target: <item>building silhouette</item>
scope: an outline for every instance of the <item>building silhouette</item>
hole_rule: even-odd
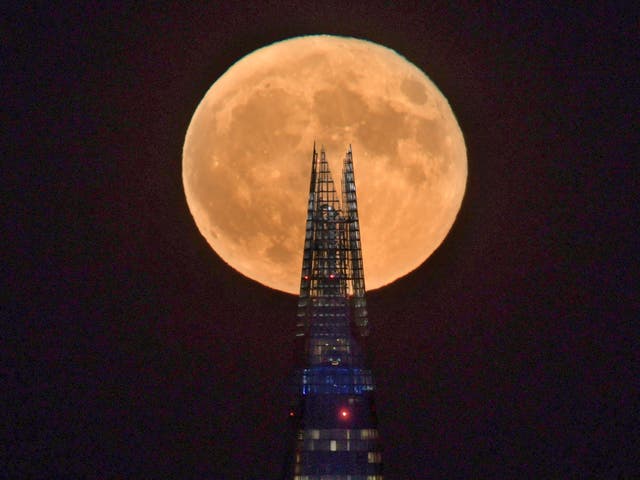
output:
[[[374,401],[374,383],[366,358],[365,339],[369,335],[356,193],[351,146],[346,154],[343,165],[341,195],[336,191],[323,148],[318,156],[314,143],[303,259],[297,317],[298,364],[294,377],[294,400],[289,413],[292,437],[292,450],[283,476],[289,480],[383,480],[381,454]]]

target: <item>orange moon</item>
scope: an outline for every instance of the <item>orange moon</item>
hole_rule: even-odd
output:
[[[368,291],[388,284],[419,267],[445,239],[460,208],[467,180],[467,156],[462,132],[445,97],[422,71],[394,51],[374,43],[351,38],[321,35],[292,38],[257,50],[235,63],[213,84],[199,104],[188,128],[183,150],[183,181],[188,207],[202,235],[223,260],[244,275],[276,290],[298,294],[313,143],[324,146],[338,189],[344,155],[352,144],[366,284]]]

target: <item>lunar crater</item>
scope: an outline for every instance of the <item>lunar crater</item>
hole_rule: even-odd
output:
[[[413,79],[404,79],[401,84],[401,90],[411,102],[417,105],[424,105],[427,101],[429,97],[423,84],[417,80]]]

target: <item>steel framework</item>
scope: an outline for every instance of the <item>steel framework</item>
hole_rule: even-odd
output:
[[[379,442],[373,394],[375,387],[365,356],[364,342],[369,333],[356,190],[351,146],[344,157],[341,196],[336,190],[323,147],[319,156],[314,143],[298,308],[296,336],[299,340],[299,365],[296,371],[294,401],[289,414],[293,436],[293,450],[284,477],[293,480],[382,480],[381,450]]]

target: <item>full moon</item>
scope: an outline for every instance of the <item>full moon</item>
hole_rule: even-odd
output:
[[[313,143],[324,147],[338,189],[340,184],[342,161],[347,150],[352,145],[366,286],[369,291],[390,283],[419,267],[445,239],[461,206],[467,180],[467,158],[463,135],[446,98],[422,71],[393,50],[367,41],[343,37],[321,35],[292,38],[257,50],[236,62],[211,86],[194,113],[184,142],[182,175],[188,207],[200,232],[223,260],[244,275],[274,289],[296,294],[299,290]]]

